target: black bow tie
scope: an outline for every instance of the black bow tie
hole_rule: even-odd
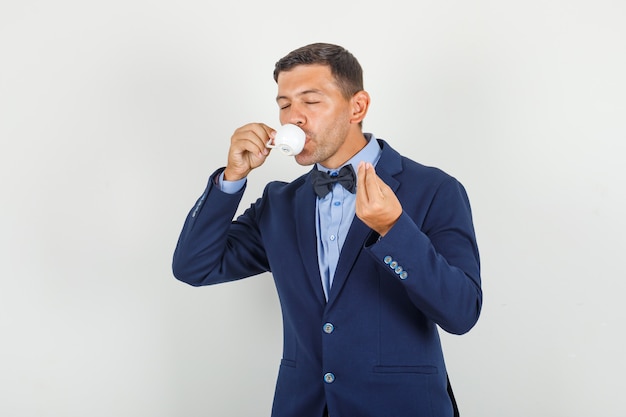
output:
[[[348,164],[340,169],[338,173],[330,174],[316,169],[311,172],[311,178],[315,193],[321,198],[325,197],[329,193],[336,182],[340,183],[345,189],[354,194],[356,187],[356,175],[351,164]]]

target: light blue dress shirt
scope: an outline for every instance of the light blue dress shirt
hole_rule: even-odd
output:
[[[356,194],[352,194],[337,182],[324,198],[317,198],[316,217],[316,225],[319,268],[324,292],[327,301],[329,295],[340,254],[355,213]],[[367,145],[342,166],[351,164],[357,173],[359,162],[369,162],[375,165],[378,161],[382,150],[373,134],[365,133],[365,137],[368,141]],[[335,173],[342,169],[331,170],[318,163],[317,170]]]
[[[351,193],[337,183],[325,197],[317,199],[316,210],[316,226],[319,269],[324,293],[327,301],[332,284],[340,253],[355,214],[355,207],[356,195]],[[369,162],[376,166],[382,151],[374,135],[370,133],[363,134],[369,143],[348,161],[344,165],[352,164],[356,173],[360,162]],[[236,181],[223,180],[223,171],[218,180],[218,185],[221,190],[227,193],[236,193],[245,185],[246,178]],[[316,164],[318,170],[332,173],[338,172],[341,167],[333,171],[324,167],[320,164]]]

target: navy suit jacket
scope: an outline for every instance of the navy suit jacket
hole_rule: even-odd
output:
[[[453,177],[436,168],[426,167],[400,155],[383,140],[378,140],[383,151],[375,171],[394,191],[402,204],[403,212],[394,227],[382,238],[355,216],[341,253],[328,301],[324,298],[318,265],[315,220],[316,199],[308,172],[290,183],[272,182],[267,185],[262,196],[233,222],[242,194],[225,194],[215,184],[213,174],[207,188],[187,217],[174,254],[173,271],[178,279],[195,286],[231,281],[270,271],[274,279],[282,309],[284,344],[272,411],[274,417],[321,417],[326,406],[331,417],[447,417],[453,415],[453,405],[447,389],[447,374],[437,327],[454,334],[462,334],[470,330],[478,320],[482,303],[479,258],[469,201],[463,186]]]

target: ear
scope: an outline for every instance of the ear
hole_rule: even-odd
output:
[[[370,101],[370,96],[366,91],[362,90],[354,94],[354,95],[351,99],[352,112],[352,116],[350,120],[351,123],[356,124],[361,123],[365,117],[367,113],[369,107]]]

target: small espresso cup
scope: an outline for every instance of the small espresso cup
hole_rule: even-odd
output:
[[[300,128],[293,124],[284,124],[277,129],[273,142],[275,144],[271,144],[272,140],[271,138],[265,146],[269,148],[277,148],[286,155],[290,156],[294,156],[300,153],[304,147],[306,136],[305,132]]]

